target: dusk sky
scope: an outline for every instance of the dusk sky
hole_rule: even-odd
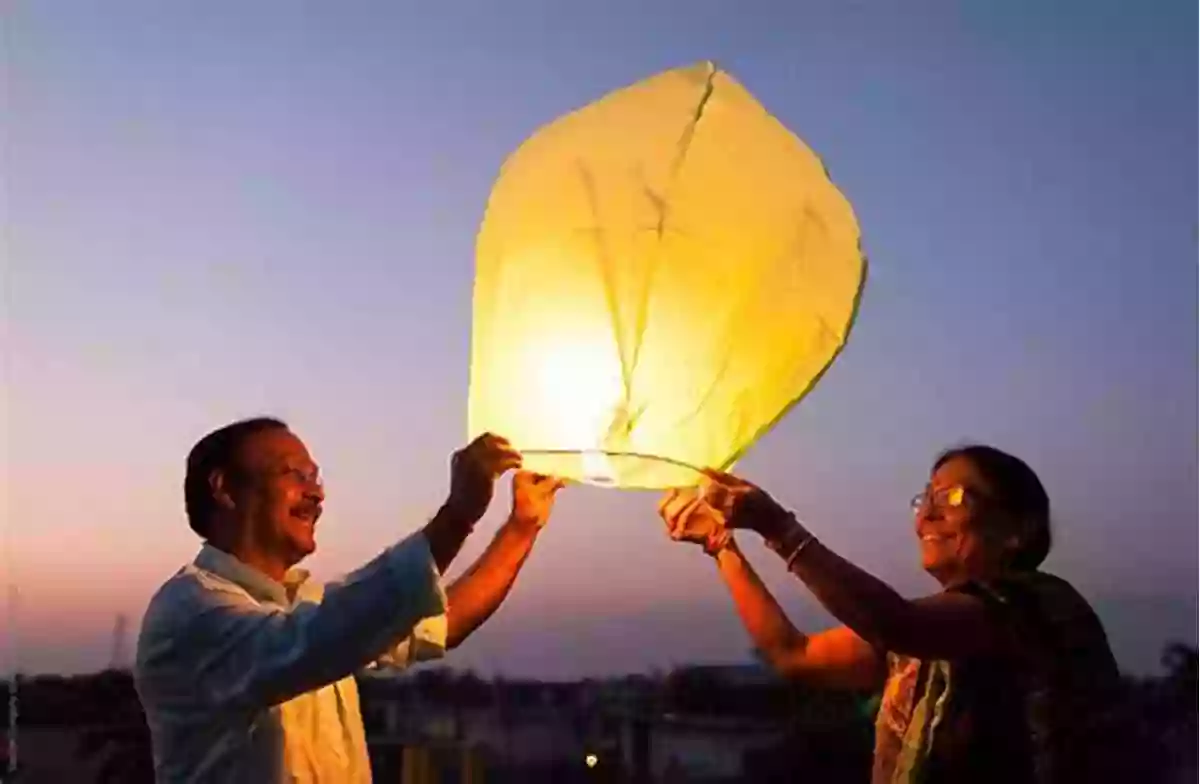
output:
[[[0,24],[4,108],[0,108],[3,266],[2,582],[20,587],[18,623],[4,625],[4,660],[35,672],[94,670],[108,665],[115,616],[130,617],[129,648],[149,595],[199,549],[182,513],[183,458],[200,435],[237,417],[267,413],[287,418],[323,466],[329,495],[310,569],[326,580],[348,571],[423,524],[447,492],[449,454],[464,443],[474,239],[490,187],[504,158],[537,127],[612,90],[669,68],[715,58],[821,156],[857,213],[872,270],[850,345],[814,391],[736,469],[786,502],[828,546],[913,597],[937,588],[921,571],[908,505],[939,449],[971,438],[1022,455],[1042,476],[1054,503],[1056,546],[1045,568],[1070,580],[1096,605],[1123,666],[1152,672],[1167,640],[1197,641],[1197,7],[1194,1],[944,2],[444,2],[7,3]],[[749,643],[709,558],[666,537],[652,494],[569,487],[506,606],[447,662],[485,672],[559,678],[748,659]],[[756,540],[747,552],[801,629],[817,631],[833,621]],[[507,510],[507,487],[458,560],[459,570],[481,551]]]

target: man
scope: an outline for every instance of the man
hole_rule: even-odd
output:
[[[318,470],[302,441],[279,419],[259,418],[231,424],[205,436],[189,454],[184,496],[190,526],[206,541],[196,559],[168,580],[150,601],[138,642],[135,682],[151,731],[158,782],[369,782],[371,777],[354,673],[371,665],[401,666],[435,657],[459,644],[494,612],[507,594],[548,516],[561,481],[517,471],[513,478],[513,512],[479,560],[444,591],[439,580],[492,500],[496,478],[520,467],[520,455],[502,438],[484,435],[453,456],[448,500],[424,528],[394,545],[340,582],[318,587],[295,565],[315,550],[315,532],[325,497]]]

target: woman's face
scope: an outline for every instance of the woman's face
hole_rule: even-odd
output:
[[[970,460],[964,457],[953,457],[934,470],[926,490],[914,500],[915,525],[924,569],[945,585],[983,577],[999,569],[1004,557],[1005,545],[996,535],[1002,521],[991,502],[989,488]]]

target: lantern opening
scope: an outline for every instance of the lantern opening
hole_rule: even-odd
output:
[[[702,482],[704,475],[702,470],[685,462],[665,457],[639,453],[588,449],[575,450],[565,449],[559,450],[529,449],[521,448],[525,469],[537,473],[576,480],[596,487],[638,489],[654,489],[696,487]]]

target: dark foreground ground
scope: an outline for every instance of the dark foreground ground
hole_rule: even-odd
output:
[[[421,670],[402,678],[361,679],[364,712],[376,781],[403,784],[506,784],[510,782],[678,782],[867,781],[876,695],[842,695],[808,691],[778,680],[754,666],[740,667],[687,667],[657,678],[639,676],[569,683],[487,680],[444,669]],[[18,773],[8,774],[8,738],[0,738],[0,780],[7,784],[141,784],[152,781],[147,729],[128,672],[107,671],[88,676],[40,676],[18,681]],[[1138,784],[1197,782],[1197,649],[1177,644],[1165,648],[1161,676],[1128,680],[1128,709],[1143,770]],[[8,727],[9,685],[0,690],[4,727]]]

